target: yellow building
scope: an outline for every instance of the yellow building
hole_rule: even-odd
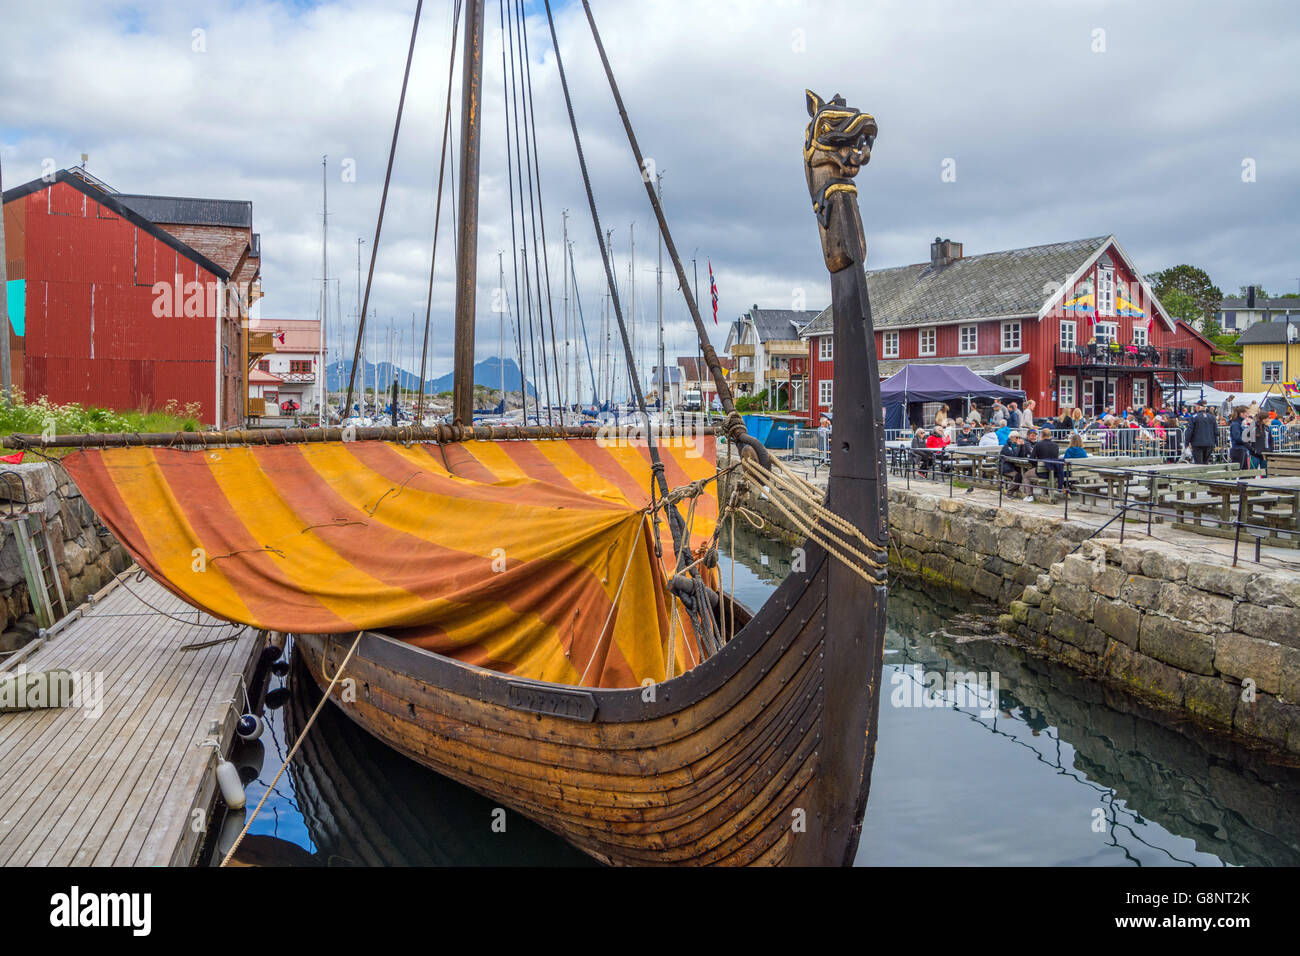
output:
[[[1261,391],[1300,377],[1300,320],[1293,320],[1289,323],[1278,321],[1257,324],[1246,330],[1236,341],[1242,348],[1243,391],[1248,393]]]

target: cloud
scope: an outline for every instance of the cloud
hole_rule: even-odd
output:
[[[830,294],[801,167],[805,85],[874,113],[881,129],[871,163],[858,177],[872,267],[922,261],[936,233],[962,241],[968,254],[1114,232],[1146,272],[1184,261],[1203,266],[1225,291],[1253,281],[1278,291],[1296,288],[1293,247],[1300,169],[1293,105],[1298,97],[1296,16],[1287,4],[1259,4],[1246,13],[1209,3],[817,3],[722,0],[593,1],[594,12],[642,148],[663,174],[664,204],[690,281],[697,257],[706,323],[713,332],[705,260],[711,258],[720,293],[718,345],[730,319],[752,304],[787,308],[801,289],[809,309],[826,305]],[[221,0],[126,4],[65,0],[11,9],[0,45],[0,144],[9,185],[35,178],[45,157],[70,166],[86,151],[92,172],[124,191],[250,199],[263,243],[264,317],[314,317],[320,300],[321,156],[328,154],[331,302],[345,313],[333,341],[351,348],[358,236],[369,256],[414,5],[410,0],[351,0],[311,4]],[[391,327],[409,353],[411,316],[424,320],[452,3],[426,1],[374,280],[374,348]],[[650,361],[656,254],[651,214],[578,3],[556,4],[557,29],[603,228],[613,230],[614,267],[626,296],[630,224],[635,222],[637,335],[642,361]],[[556,324],[562,323],[561,214],[566,208],[588,333],[600,325],[604,280],[541,4],[526,3],[542,194]],[[501,249],[513,300],[513,263],[506,173],[499,7],[487,5],[477,356],[497,352],[498,322],[490,307]],[[454,222],[445,199],[433,301],[434,373],[450,368]],[[693,334],[665,256],[664,296],[669,354],[694,352]],[[1256,182],[1241,181],[1245,158],[1256,161]],[[344,160],[355,162],[356,182],[338,178]],[[955,162],[956,181],[939,176],[945,159]]]

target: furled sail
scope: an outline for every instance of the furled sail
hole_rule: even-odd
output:
[[[379,630],[467,663],[561,684],[622,688],[667,677],[669,648],[674,648],[673,674],[698,663],[701,651],[679,606],[670,621],[666,584],[673,553],[666,522],[662,522],[663,558],[655,555],[650,461],[644,440],[608,442],[579,438],[562,440],[475,441],[447,444],[362,441],[227,447],[191,450],[145,447],[82,450],[63,462],[91,506],[146,571],[188,602],[220,618],[274,631],[315,633]],[[714,442],[661,443],[659,449],[672,488],[711,477],[717,472]],[[717,522],[717,497],[703,493],[692,510],[692,545],[703,546]]]

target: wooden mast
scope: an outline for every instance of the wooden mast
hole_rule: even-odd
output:
[[[461,142],[460,173],[461,193],[458,226],[453,401],[453,417],[455,422],[468,425],[472,422],[473,404],[475,335],[480,146],[482,111],[482,68],[483,62],[484,0],[466,0],[466,24],[462,89]]]

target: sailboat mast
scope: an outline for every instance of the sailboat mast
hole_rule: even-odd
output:
[[[499,319],[498,358],[501,388],[501,405],[502,415],[506,410],[506,392],[504,366],[504,317],[505,313],[504,302],[502,300],[498,311]],[[499,265],[498,297],[504,301],[504,277],[503,254],[500,250],[498,254]]]
[[[479,199],[479,178],[482,107],[482,70],[483,64],[484,0],[465,0],[466,22],[462,85],[461,142],[460,170],[461,202],[458,213],[457,271],[454,356],[453,421],[465,425],[472,424],[473,400],[473,374]]]
[[[328,289],[327,242],[327,156],[322,156],[322,278],[319,346],[319,359],[317,363],[318,378],[317,389],[319,397],[318,427],[323,427],[326,423],[326,406],[327,394],[324,375],[326,361],[325,340],[327,324]]]
[[[661,413],[667,409],[668,384],[666,380],[664,335],[663,312],[663,267],[662,263],[663,251],[662,235],[659,236],[658,247],[657,286],[656,292],[657,304],[658,345],[657,354],[658,367],[659,397]],[[657,173],[656,178],[656,186],[659,200],[662,204],[662,173]]]
[[[570,343],[570,332],[568,294],[568,276],[567,259],[568,253],[567,224],[568,212],[566,208],[562,212],[562,270],[564,274],[563,314],[564,328],[564,372],[562,390],[562,403],[567,410],[570,398],[570,367],[569,363]]]

